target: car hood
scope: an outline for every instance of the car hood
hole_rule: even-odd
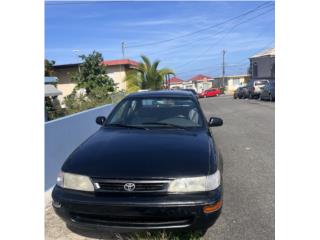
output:
[[[214,164],[215,152],[212,139],[205,130],[195,132],[181,129],[154,129],[150,130],[130,129],[114,129],[102,128],[77,148],[69,157],[62,167],[62,171],[86,175],[91,177],[106,178],[171,178],[187,176],[196,176],[207,175]]]

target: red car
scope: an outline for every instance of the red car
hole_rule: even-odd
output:
[[[220,89],[214,88],[210,88],[212,89],[208,89],[199,94],[200,99],[201,98],[212,97],[220,95],[221,93]]]

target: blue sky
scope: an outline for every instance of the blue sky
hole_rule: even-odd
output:
[[[121,42],[125,41],[126,47],[124,57],[139,61],[141,54],[145,54],[153,60],[157,59],[161,61],[160,67],[170,67],[183,79],[187,79],[196,74],[204,74],[214,76],[221,76],[222,50],[225,49],[226,75],[245,73],[249,64],[248,57],[261,50],[274,46],[274,2],[232,2],[228,1],[208,2],[90,2],[71,3],[73,2],[46,2],[45,9],[45,55],[47,59],[54,60],[59,64],[78,62],[76,54],[87,54],[95,50],[101,52],[105,60],[122,59]],[[253,9],[256,10],[238,18],[234,18]],[[78,52],[74,52],[77,48]]]

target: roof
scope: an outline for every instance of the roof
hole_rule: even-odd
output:
[[[45,84],[52,83],[57,83],[58,82],[58,78],[56,77],[50,77],[46,76],[44,80],[45,80]]]
[[[194,95],[192,93],[187,91],[171,90],[161,90],[157,91],[148,91],[132,93],[125,98],[136,97],[189,97]]]
[[[109,66],[126,65],[130,65],[136,67],[138,66],[139,62],[133,61],[135,60],[125,59],[121,59],[119,60],[106,60],[102,62],[105,65]]]
[[[53,69],[66,68],[74,67],[78,67],[81,63],[72,63],[70,64],[64,64],[56,65],[52,66]]]
[[[53,86],[54,85],[47,84],[45,86],[45,97],[54,96],[62,95],[62,92]]]
[[[268,48],[270,49],[266,49],[258,53],[251,57],[249,58],[255,58],[267,56],[275,56],[275,48]]]
[[[199,74],[194,76],[190,79],[188,80],[195,81],[206,81],[210,79],[213,79],[213,77],[208,76],[201,74]]]
[[[178,84],[183,82],[183,80],[177,77],[173,77],[169,79],[170,84]]]

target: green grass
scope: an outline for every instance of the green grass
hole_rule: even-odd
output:
[[[117,240],[199,240],[203,239],[200,233],[194,233],[172,232],[159,231],[155,232],[143,232],[135,233],[127,235],[123,234],[116,234]]]

